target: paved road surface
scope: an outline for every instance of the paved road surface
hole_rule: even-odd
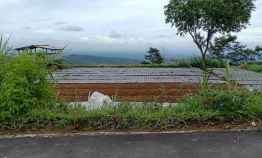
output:
[[[0,158],[262,158],[262,133],[256,132],[250,132],[248,133],[213,133],[191,134],[166,134],[144,135],[133,135],[111,136],[80,136],[68,137],[46,138],[31,138],[9,139],[0,139]]]

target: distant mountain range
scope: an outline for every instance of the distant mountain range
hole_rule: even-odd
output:
[[[64,59],[66,63],[71,64],[80,64],[78,65],[85,64],[91,64],[89,65],[98,64],[137,64],[141,63],[141,60],[135,59],[124,58],[110,57],[104,57],[89,55],[81,55],[75,54],[73,55],[68,55],[64,56]]]

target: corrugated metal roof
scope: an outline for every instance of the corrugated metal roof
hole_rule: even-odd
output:
[[[58,71],[53,75],[54,78],[57,83],[200,83],[202,79],[203,71],[197,68],[74,68],[70,69],[66,69]],[[242,85],[247,87],[251,87],[255,89],[262,89],[262,74],[257,73],[238,69],[233,69],[230,73],[230,79],[236,81]],[[214,84],[225,83],[223,79],[225,75],[224,69],[214,69],[215,75],[210,75],[209,83]]]
[[[54,75],[55,80],[59,83],[199,83],[202,79],[202,70],[194,68],[189,69],[177,68],[176,69],[172,68],[153,68],[155,69],[149,68],[74,68],[72,69],[67,69],[56,72]],[[214,75],[210,77],[210,83],[222,83],[224,82]]]
[[[61,50],[65,50],[62,48],[58,48],[52,47],[48,45],[31,45],[27,46],[21,47],[14,49],[16,50],[20,51],[19,50],[34,49],[38,48],[52,50],[50,51]]]

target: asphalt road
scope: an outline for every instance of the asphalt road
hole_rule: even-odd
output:
[[[59,137],[51,138],[29,138],[7,139],[0,139],[0,158],[262,158],[262,132],[247,132],[241,133],[233,132],[231,133],[206,133],[184,134],[160,134],[140,135],[90,136]]]

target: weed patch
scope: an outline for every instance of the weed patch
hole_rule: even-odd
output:
[[[261,64],[257,63],[259,64],[243,64],[240,66],[243,70],[244,69],[256,72],[262,73],[262,64],[260,63]]]

